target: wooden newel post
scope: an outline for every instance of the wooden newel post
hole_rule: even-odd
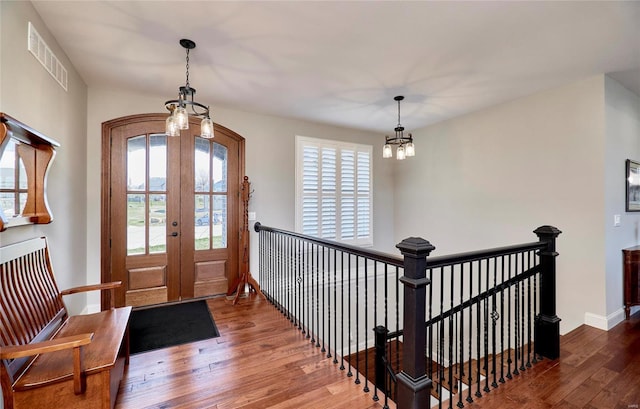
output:
[[[432,382],[426,373],[425,361],[426,347],[426,286],[431,282],[426,276],[427,257],[435,247],[422,238],[411,237],[404,240],[396,246],[404,256],[404,276],[399,279],[404,285],[404,328],[402,366],[403,370],[397,377],[398,382],[397,409],[423,409],[428,407],[429,398]]]
[[[386,386],[387,372],[387,366],[385,361],[387,345],[387,335],[389,331],[383,325],[374,327],[375,339],[374,343],[375,347],[375,386],[386,393],[388,393]]]
[[[535,317],[534,336],[534,345],[535,353],[544,357],[551,359],[557,359],[560,354],[560,329],[559,325],[561,320],[556,314],[556,258],[558,254],[556,251],[556,239],[561,232],[560,230],[552,226],[542,226],[533,231],[541,242],[547,242],[547,247],[539,252],[541,269],[540,298],[540,313]]]

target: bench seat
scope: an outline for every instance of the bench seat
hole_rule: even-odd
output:
[[[93,314],[71,316],[53,339],[61,337],[87,333],[94,333],[92,341],[83,348],[83,359],[84,373],[88,376],[97,372],[114,369],[120,354],[120,345],[126,333],[131,307],[125,307],[100,312]],[[72,350],[67,349],[40,355],[35,359],[26,373],[18,379],[14,386],[14,390],[21,391],[40,387],[44,385],[73,379],[73,361]]]

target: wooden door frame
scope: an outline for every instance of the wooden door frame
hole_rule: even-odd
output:
[[[110,199],[111,177],[111,130],[117,127],[142,122],[166,120],[167,114],[157,113],[132,115],[116,118],[102,123],[101,177],[101,242],[100,246],[101,262],[101,282],[112,282],[111,250],[111,207]],[[242,185],[245,173],[245,138],[233,131],[214,122],[214,135],[223,134],[237,142],[239,151],[238,164],[238,181],[233,181],[238,187]],[[238,241],[238,266],[241,261],[241,237],[240,230],[242,229],[240,217],[238,217],[235,225],[230,228],[230,232],[239,231],[235,239]],[[101,297],[101,309],[105,310],[110,308],[110,297],[109,292],[102,292]],[[229,291],[237,278],[237,274],[228,277]],[[199,125],[199,119],[190,116],[190,124]],[[242,214],[242,201],[238,199],[238,215]]]

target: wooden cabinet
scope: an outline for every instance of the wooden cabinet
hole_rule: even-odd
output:
[[[640,305],[640,246],[635,246],[622,250],[624,263],[624,296],[625,316],[627,320],[630,315],[630,307],[636,305]]]

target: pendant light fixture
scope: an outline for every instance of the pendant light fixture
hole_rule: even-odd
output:
[[[180,86],[179,89],[178,99],[165,102],[165,108],[171,112],[166,121],[166,134],[169,136],[180,136],[180,130],[188,129],[189,125],[189,115],[193,115],[202,119],[200,127],[200,136],[204,138],[214,138],[214,129],[213,122],[210,117],[209,106],[206,106],[194,100],[196,90],[189,85],[189,52],[197,46],[194,41],[187,39],[181,39],[180,44],[186,51],[186,81],[185,86]]]
[[[404,98],[404,96],[397,96],[393,98],[398,104],[398,123],[394,130],[395,132],[395,137],[385,136],[385,144],[383,148],[383,158],[391,158],[393,155],[392,145],[398,145],[396,152],[396,160],[403,160],[407,157],[415,156],[415,148],[413,142],[412,134],[410,133],[405,137],[403,133],[404,129],[400,122],[400,103]]]

